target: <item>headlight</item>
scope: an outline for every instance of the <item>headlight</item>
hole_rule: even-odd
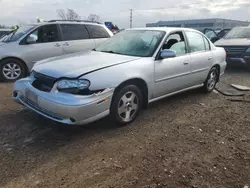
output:
[[[246,51],[246,52],[250,52],[250,46]]]
[[[80,90],[87,89],[90,85],[90,81],[88,80],[83,79],[71,80],[67,80],[66,79],[58,81],[57,85],[57,89],[60,91],[69,91],[70,93],[74,93]]]
[[[32,71],[28,77],[29,78],[31,83],[35,80],[34,71]]]

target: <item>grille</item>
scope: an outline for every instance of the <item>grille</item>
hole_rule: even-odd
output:
[[[41,108],[35,103],[27,98],[23,96],[20,96],[20,100],[25,103],[29,106],[33,108],[46,115],[58,120],[63,120],[63,117],[55,113],[51,112],[47,110],[45,110]]]
[[[227,54],[227,56],[232,57],[240,57],[242,53],[246,51],[246,47],[244,46],[223,46],[223,47],[225,50]]]
[[[53,87],[55,82],[56,82],[56,79],[52,77],[47,76],[40,73],[34,72],[33,72],[35,80],[34,80],[32,84],[33,86],[34,87],[39,90],[46,92],[50,92]]]

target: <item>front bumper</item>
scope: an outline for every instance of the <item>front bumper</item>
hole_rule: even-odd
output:
[[[13,99],[34,111],[50,119],[61,123],[68,124],[81,125],[93,122],[106,116],[109,115],[109,111],[114,90],[115,89],[106,89],[102,92],[86,96],[75,95],[59,92],[55,89],[56,87],[55,85],[51,92],[44,92],[37,89],[32,86],[28,77],[23,79],[19,80],[14,84]]]

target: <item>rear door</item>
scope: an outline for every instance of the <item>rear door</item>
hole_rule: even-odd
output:
[[[91,24],[87,25],[87,27],[90,33],[91,37],[91,38],[95,39],[96,47],[103,42],[109,38],[110,38],[110,34],[108,32],[103,26],[99,25],[89,25]]]
[[[195,31],[185,31],[186,36],[188,41],[188,50],[190,54],[191,58],[191,80],[194,86],[195,85],[202,84],[205,80],[208,74],[210,68],[213,62],[213,53],[212,55],[210,44],[208,40],[201,34]]]
[[[95,40],[90,38],[90,35],[85,25],[83,24],[60,24],[61,31],[62,35],[63,45],[63,53],[66,54],[78,52],[82,51],[86,51],[91,50],[95,48]]]

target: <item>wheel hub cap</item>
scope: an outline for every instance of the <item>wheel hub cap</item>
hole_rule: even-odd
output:
[[[6,79],[13,80],[17,79],[21,74],[21,70],[20,66],[15,63],[9,63],[5,65],[4,64],[2,71],[3,74]]]
[[[208,89],[210,90],[214,89],[214,88],[216,84],[217,76],[215,71],[214,71],[210,73],[207,85]]]
[[[133,92],[130,91],[130,92],[125,93],[120,100],[118,104],[118,112],[119,116],[123,119],[123,121],[127,122],[132,120],[137,111],[139,106],[138,103],[138,99],[137,95]]]

